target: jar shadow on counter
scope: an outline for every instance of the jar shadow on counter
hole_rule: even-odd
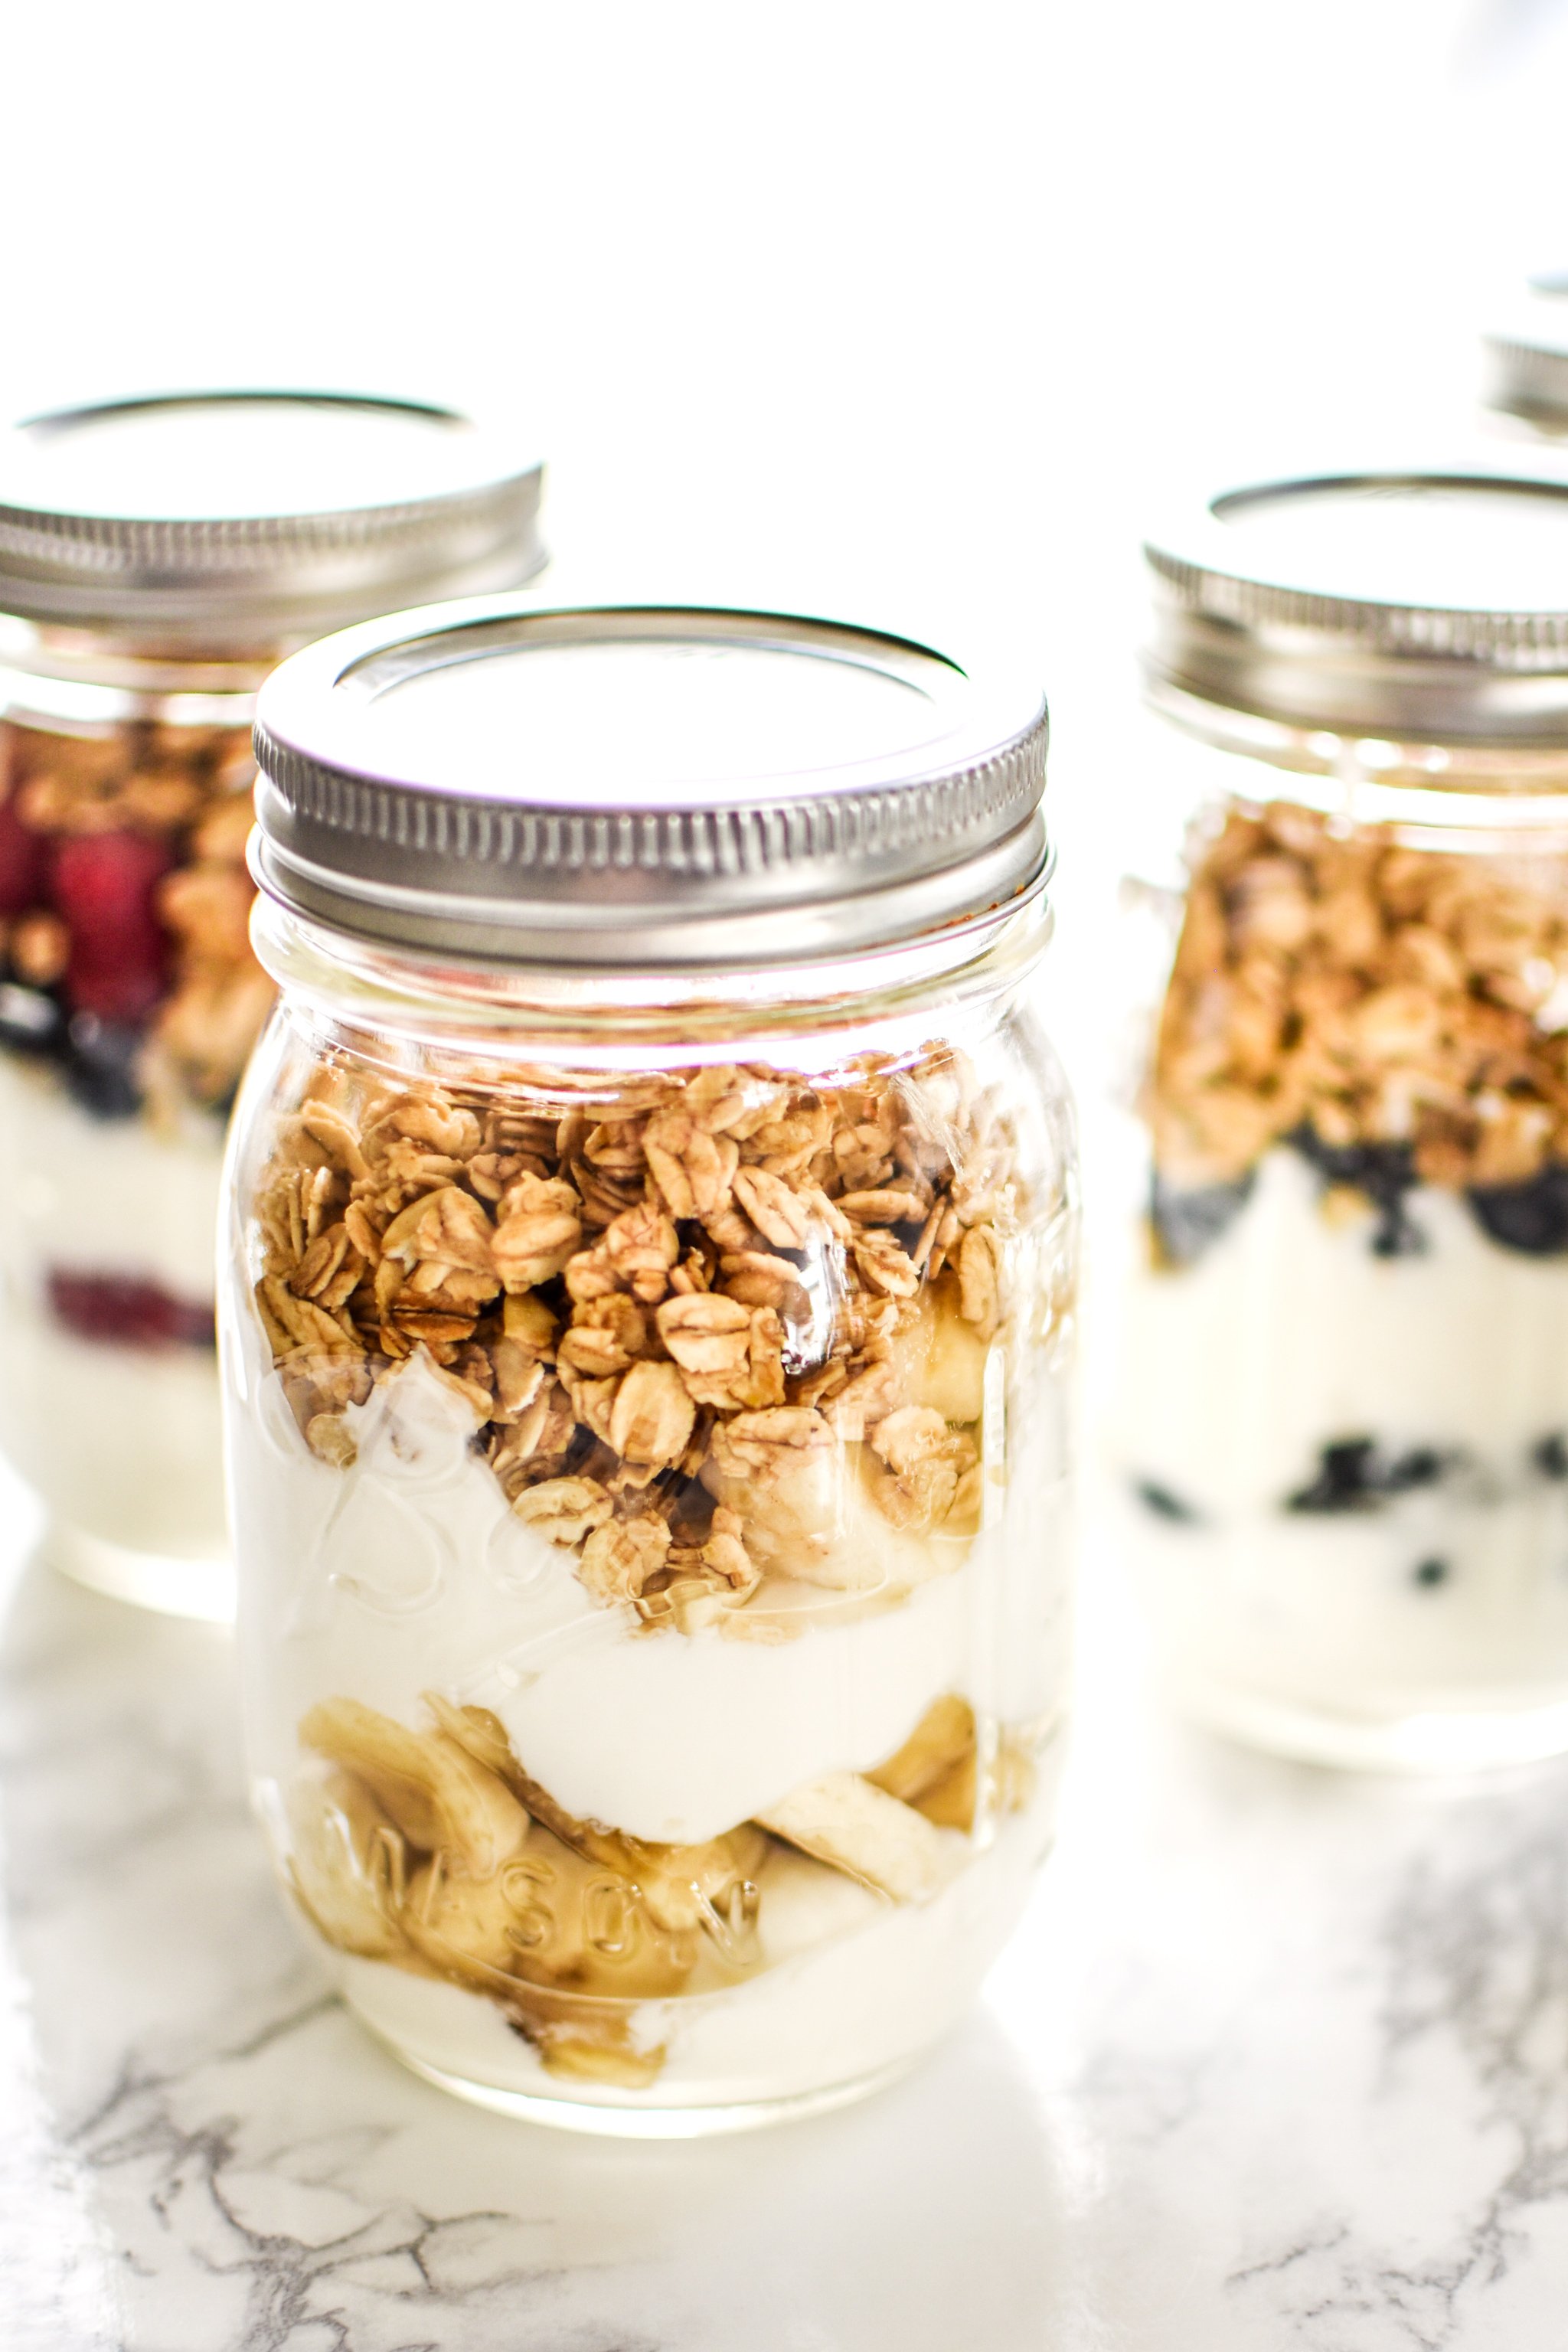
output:
[[[513,2342],[519,2320],[547,2312],[552,2327],[618,2328],[691,2352],[808,2332],[865,2347],[1033,2346],[1046,2339],[1062,2204],[1047,2134],[1001,2030],[979,2013],[910,2077],[857,2110],[716,2145],[582,2141],[457,2107],[407,2074],[348,2017],[277,1904],[261,1845],[247,1816],[236,1746],[230,1644],[217,1629],[121,1609],[50,1575],[35,1557],[16,1579],[0,1638],[0,1743],[5,1755],[3,1947],[32,2048],[17,2052],[40,2144],[28,2166],[75,2208],[71,2230],[128,2346],[165,2340],[174,2317],[200,2309],[212,2343],[239,2342],[285,2288],[300,2320],[335,2315],[360,2342],[403,2341],[409,2327],[440,2346],[448,2314],[466,2347]]]

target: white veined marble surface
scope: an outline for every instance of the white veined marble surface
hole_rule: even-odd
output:
[[[745,2137],[670,2147],[583,2140],[472,2112],[408,2076],[338,2008],[275,1896],[240,1793],[230,1644],[220,1632],[141,1617],[16,1561],[0,1644],[4,1934],[0,1950],[0,2345],[14,2352],[1562,2352],[1568,2330],[1568,1775],[1556,1769],[1459,1789],[1321,1775],[1242,1755],[1163,1724],[1138,1692],[1111,1602],[1097,1601],[1060,1850],[978,2013],[919,2074],[858,2111]]]

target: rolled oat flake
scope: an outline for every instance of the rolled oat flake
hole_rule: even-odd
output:
[[[532,610],[481,604],[350,630],[296,656],[269,682],[258,709],[259,877],[264,887],[298,911],[386,943],[527,964],[680,967],[795,960],[907,939],[1020,906],[1043,887],[1047,861],[1041,801],[1048,727],[1038,691],[997,686],[907,640],[814,619],[706,609],[614,608]]]

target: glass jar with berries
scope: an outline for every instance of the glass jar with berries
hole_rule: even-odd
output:
[[[48,1507],[51,1557],[89,1583],[151,1605],[220,1616],[233,1607],[222,1504],[212,1264],[224,1122],[273,992],[248,946],[251,711],[259,682],[279,653],[349,619],[418,596],[509,583],[538,566],[539,472],[452,411],[336,394],[222,394],[127,401],[35,417],[0,436],[0,1444]]]
[[[1159,611],[1148,685],[1157,719],[1131,901],[1150,988],[1139,1087],[1149,1175],[1110,1432],[1125,1528],[1172,1686],[1194,1712],[1242,1738],[1327,1761],[1439,1768],[1508,1762],[1568,1747],[1568,483],[1499,464],[1266,481],[1218,494],[1149,547]]]
[[[958,2016],[1008,1929],[1050,1835],[1067,1681],[1076,1183],[1070,1108],[1025,986],[1046,939],[1043,704],[905,641],[820,622],[718,610],[542,610],[490,602],[349,630],[282,665],[260,698],[257,945],[281,993],[237,1111],[220,1309],[247,1719],[257,1801],[283,1880],[356,2011],[419,2072],[501,2110],[637,2135],[726,2128],[845,2100],[904,2067]]]

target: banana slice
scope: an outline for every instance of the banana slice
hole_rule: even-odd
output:
[[[977,1758],[973,1746],[912,1801],[921,1814],[938,1828],[955,1830],[968,1836],[973,1825],[977,1791]]]
[[[400,1955],[405,1948],[397,1923],[395,1872],[402,1856],[396,1832],[360,1783],[343,1773],[326,1780],[300,1780],[289,1794],[291,1844],[287,1859],[288,1876],[299,1904],[322,1937],[335,1948],[362,1957],[384,1958]]]
[[[499,1777],[444,1730],[418,1733],[351,1698],[338,1697],[311,1707],[299,1726],[301,1741],[358,1778],[410,1844],[426,1853],[443,1853],[453,1867],[472,1879],[489,1879],[523,1844],[529,1831],[528,1814]]]
[[[795,1790],[779,1804],[756,1817],[761,1826],[821,1861],[857,1878],[900,1902],[930,1895],[946,1874],[950,1854],[944,1835],[918,1811],[859,1775],[839,1771]]]
[[[954,1693],[935,1700],[903,1746],[883,1764],[864,1776],[873,1784],[917,1810],[936,1826],[969,1832],[973,1827],[976,1790],[976,1730],[973,1711],[968,1701]]]
[[[508,1782],[515,1776],[517,1768],[505,1728],[492,1711],[472,1705],[457,1706],[434,1691],[426,1691],[420,1696],[435,1718],[438,1728],[449,1736],[480,1764]]]
[[[494,1877],[479,1882],[447,1870],[442,1856],[422,1868],[411,1886],[403,1923],[409,1942],[430,1965],[463,1982],[510,2000],[521,1982],[637,2002],[679,1991],[699,1956],[697,1936],[668,1936],[647,1915],[635,1889],[542,1830]]]
[[[645,1842],[603,1825],[572,1816],[545,1790],[520,1771],[515,1784],[532,1816],[574,1852],[630,1881],[640,1895],[652,1923],[667,1933],[679,1936],[703,1927],[722,1937],[720,1923],[729,1916],[735,1890],[754,1880],[767,1852],[764,1841],[749,1823],[699,1845],[671,1845]]]
[[[436,1969],[489,1992],[506,1992],[517,1948],[512,1937],[518,1924],[518,1903],[508,1883],[510,1865],[489,1879],[476,1880],[450,1874],[441,1854],[419,1869],[410,1887],[402,1924],[408,1941]]]
[[[455,1706],[434,1693],[424,1695],[443,1730],[484,1765],[504,1777],[532,1817],[579,1854],[630,1879],[641,1895],[652,1922],[668,1934],[679,1935],[705,1926],[724,1951],[735,1940],[729,1924],[739,1893],[752,1885],[766,1856],[765,1841],[745,1823],[718,1839],[689,1847],[641,1841],[599,1823],[574,1817],[524,1771],[510,1750],[504,1727],[491,1711],[473,1706]]]
[[[665,2044],[645,2045],[637,2039],[637,2022],[630,2011],[612,2003],[518,1986],[508,2003],[514,2022],[538,2052],[545,2070],[563,2079],[605,2084],[633,2090],[646,2089],[657,2079],[668,2053]]]
[[[973,1756],[976,1736],[973,1711],[967,1699],[952,1693],[933,1702],[903,1745],[881,1765],[864,1776],[879,1788],[907,1803],[915,1803],[967,1757]]]

